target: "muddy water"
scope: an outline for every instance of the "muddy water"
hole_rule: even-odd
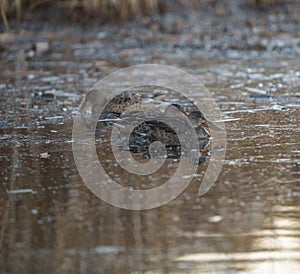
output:
[[[1,273],[283,273],[298,273],[300,269],[300,238],[299,131],[300,103],[299,22],[293,20],[294,13],[275,11],[257,15],[253,10],[247,19],[239,18],[240,25],[237,30],[235,20],[204,14],[200,21],[194,14],[188,19],[182,16],[174,31],[173,14],[167,14],[162,21],[156,19],[141,26],[131,23],[122,27],[108,26],[89,28],[66,27],[61,34],[51,29],[22,31],[19,35],[2,34],[0,101],[0,217]],[[211,190],[205,196],[197,196],[200,182],[195,179],[182,194],[166,206],[146,211],[128,211],[107,205],[91,193],[81,180],[73,159],[71,135],[74,117],[83,96],[92,85],[109,73],[126,66],[153,62],[178,66],[199,78],[213,94],[223,114],[227,133],[227,153],[221,174]],[[226,19],[227,29],[222,33]]]

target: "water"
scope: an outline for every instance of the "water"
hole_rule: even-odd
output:
[[[226,40],[226,35],[215,31],[214,24],[221,28],[224,19],[215,22],[205,16],[207,29],[213,29],[211,36],[193,26],[184,32],[181,28],[176,35],[157,31],[155,37],[143,26],[136,27],[136,33],[130,31],[133,23],[123,27],[105,26],[100,31],[107,34],[97,37],[95,28],[83,31],[69,26],[63,34],[48,31],[40,32],[40,37],[29,30],[18,37],[1,35],[1,40],[5,48],[1,55],[0,92],[0,219],[1,273],[262,273],[298,273],[300,269],[300,183],[299,106],[300,102],[299,25],[284,14],[276,19],[271,12],[258,22],[256,31],[245,26],[233,30],[234,22],[228,21],[228,31],[245,37],[250,46],[244,50],[239,40]],[[196,178],[182,194],[166,206],[146,211],[128,211],[107,205],[92,194],[82,181],[76,169],[72,152],[72,132],[73,120],[80,102],[87,90],[102,77],[119,68],[131,65],[155,62],[177,66],[199,78],[214,95],[224,115],[228,142],[225,162],[218,180],[205,196],[197,196],[200,181]],[[49,42],[50,52],[30,52],[32,43],[42,38]],[[271,36],[271,43],[265,44],[262,33],[270,28],[275,29]],[[166,179],[156,177],[157,184]],[[194,38],[200,33],[204,40]],[[111,174],[120,180],[121,174]]]

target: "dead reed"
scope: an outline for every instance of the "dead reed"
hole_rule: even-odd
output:
[[[56,8],[62,9],[67,13],[71,14],[75,11],[81,11],[88,15],[101,16],[108,18],[119,20],[123,20],[134,17],[139,14],[147,14],[158,9],[158,5],[163,0],[0,0],[1,17],[7,31],[9,28],[8,18],[13,18],[19,21],[21,20],[24,13],[28,11],[33,11],[39,7],[44,6],[42,5],[52,6]]]

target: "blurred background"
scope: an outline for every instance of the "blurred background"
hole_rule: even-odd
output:
[[[298,0],[202,0],[175,1],[151,0],[0,0],[1,15],[0,30],[0,262],[0,273],[284,273],[300,273],[300,146],[299,142],[300,92],[300,6]],[[107,205],[92,194],[82,181],[76,169],[72,152],[72,129],[74,116],[83,97],[92,85],[105,76],[121,68],[144,63],[155,63],[176,66],[194,75],[211,91],[224,115],[227,134],[227,153],[222,172],[211,190],[204,196],[197,195],[202,176],[207,167],[207,162],[200,166],[196,177],[182,194],[166,206],[146,211],[128,211]],[[111,165],[110,171],[114,176],[130,182],[134,178],[122,174]],[[157,175],[154,179],[161,183],[165,177]]]

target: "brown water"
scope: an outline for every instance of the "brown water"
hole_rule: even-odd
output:
[[[299,25],[292,7],[288,6],[286,11],[258,14],[252,10],[247,18],[240,18],[238,29],[234,19],[205,15],[201,20],[192,12],[189,20],[182,16],[174,33],[168,30],[174,14],[164,16],[162,31],[155,20],[139,26],[132,23],[122,26],[106,26],[89,28],[67,27],[59,33],[51,29],[22,31],[19,35],[1,34],[0,117],[0,246],[1,250],[0,273],[283,273],[300,273],[300,146],[299,142],[300,92],[300,46]],[[84,93],[102,77],[119,68],[142,63],[157,63],[174,65],[198,77],[215,96],[225,120],[228,144],[225,162],[218,180],[205,196],[197,196],[200,181],[194,180],[182,194],[166,206],[146,211],[128,211],[107,205],[91,193],[79,176],[73,159],[71,134],[74,116]],[[32,45],[44,40],[49,50],[32,50]],[[39,159],[38,154],[48,152],[49,157]]]

